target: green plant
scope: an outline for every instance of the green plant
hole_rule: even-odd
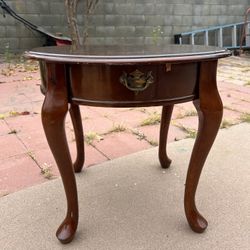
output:
[[[139,140],[143,140],[146,139],[146,136],[144,135],[145,134],[137,130],[132,130],[132,133],[137,136],[138,141]]]
[[[126,131],[126,127],[122,124],[114,124],[112,128],[107,132],[110,133],[114,133]]]
[[[7,117],[6,114],[0,114],[0,120],[2,120],[6,118]]]
[[[152,146],[158,146],[158,142],[153,140],[147,140],[148,143]]]
[[[28,115],[31,113],[28,111],[19,112],[12,110],[14,111],[10,111],[7,113],[0,113],[0,120],[3,119],[10,117],[20,116],[24,115]]]
[[[161,120],[161,114],[157,112],[154,112],[150,114],[149,117],[142,121],[140,125],[143,126],[152,125],[159,124]]]
[[[197,116],[197,112],[194,110],[191,110],[187,111],[185,113],[181,113],[177,114],[176,119],[181,119],[185,117],[196,116]]]
[[[154,44],[157,45],[161,36],[163,35],[163,32],[161,26],[156,26],[158,27],[153,28],[152,35],[152,39]]]
[[[243,85],[245,86],[250,86],[250,81],[246,81],[248,82]]]
[[[27,151],[28,156],[37,164],[40,169],[41,169],[41,167],[35,157],[33,153],[34,152],[29,151],[28,153]]]
[[[181,119],[185,117],[185,114],[181,113],[179,113],[176,115],[176,119]]]
[[[197,132],[195,129],[186,128],[186,131],[188,134],[186,138],[196,138]]]
[[[90,145],[92,144],[94,140],[100,141],[103,140],[103,137],[98,134],[97,133],[93,131],[89,131],[89,132],[85,134],[84,138],[86,143]]]
[[[221,124],[220,127],[220,128],[224,129],[222,128],[228,128],[234,125],[234,123],[228,120],[224,119]]]
[[[187,117],[193,116],[197,116],[197,111],[195,110],[190,110],[185,112],[185,116],[189,116]]]
[[[52,165],[48,165],[47,163],[44,163],[42,168],[41,169],[41,173],[44,177],[44,178],[48,179],[52,179],[53,177],[52,169]]]
[[[244,122],[250,123],[250,113],[245,113],[241,115],[240,119],[243,123]]]
[[[27,151],[27,154],[36,164],[40,169],[41,173],[44,177],[44,178],[48,179],[52,179],[54,177],[52,171],[52,165],[50,164],[44,163],[41,167],[35,156],[33,152],[29,151],[28,153]]]
[[[6,43],[4,51],[4,60],[7,64],[8,62],[8,67],[10,67],[11,60],[11,56],[9,43]]]
[[[183,125],[179,125],[181,124],[175,126],[179,127],[182,131],[186,132],[184,133],[188,133],[187,134],[186,138],[196,138],[197,132],[197,130],[186,127]]]

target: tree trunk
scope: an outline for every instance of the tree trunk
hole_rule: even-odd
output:
[[[72,40],[72,44],[73,48],[77,48],[81,45],[80,43],[80,39],[79,32],[77,24],[77,11],[78,0],[65,0],[65,4],[66,10],[67,20],[70,33],[71,38]]]
[[[71,38],[72,40],[72,44],[73,48],[77,48],[81,46],[82,45],[80,41],[80,36],[77,24],[77,8],[79,0],[65,0],[65,4],[67,19],[69,29]],[[83,44],[84,43],[85,43],[88,36],[89,16],[94,10],[96,6],[99,2],[99,0],[83,0],[86,1],[84,15],[85,16],[84,21]]]

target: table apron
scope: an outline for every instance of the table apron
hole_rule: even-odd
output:
[[[151,106],[162,105],[168,103],[177,103],[189,101],[196,99],[198,95],[197,88],[199,76],[199,63],[193,61],[192,63],[172,64],[118,65],[104,65],[82,64],[69,64],[65,66],[68,73],[69,97],[71,102],[81,104],[94,106],[123,107]]]

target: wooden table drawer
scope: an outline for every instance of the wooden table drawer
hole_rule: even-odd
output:
[[[195,91],[196,87],[198,71],[198,63],[188,63],[184,64],[162,64],[132,65],[104,65],[82,64],[71,66],[69,70],[71,86],[70,87],[72,100],[81,103],[91,105],[114,106],[140,106],[143,101],[143,106],[148,105],[159,105],[163,102],[169,101],[170,102],[174,100],[175,103],[182,100],[192,99],[196,95]],[[124,82],[128,83],[127,86]]]

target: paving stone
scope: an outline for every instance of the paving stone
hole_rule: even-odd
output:
[[[186,115],[188,113],[192,112],[196,112],[196,110],[192,102],[187,102],[189,103],[181,103],[174,106],[177,106],[179,109],[181,114]]]
[[[12,83],[7,83],[9,84],[3,83],[2,84],[3,79],[1,76],[0,80],[1,78],[0,82],[1,80],[0,89],[0,100],[3,100],[1,99],[7,96],[13,95],[17,89],[16,85]],[[1,106],[3,105],[1,101]]]
[[[103,134],[106,133],[112,129],[114,125],[114,122],[107,118],[103,117],[97,117],[93,119],[87,119],[83,121],[83,127],[85,134],[85,135],[90,132],[95,132],[99,134]]]
[[[11,157],[25,153],[26,151],[25,147],[23,145],[17,137],[13,134],[7,134],[9,135],[4,135],[0,137],[0,160],[7,159],[10,157]]]
[[[178,117],[180,117],[184,115],[185,115],[185,113],[182,108],[178,105],[175,105],[173,110],[172,119],[178,119]],[[194,109],[194,107],[191,108]]]
[[[5,135],[6,135],[11,131],[5,122],[5,121],[0,119],[0,136]]]
[[[141,141],[136,138],[136,136],[126,132],[123,132],[119,133],[113,133],[105,136],[104,139],[99,142],[94,143],[95,147],[110,159],[112,159],[123,156],[129,154],[137,152],[141,150],[146,149],[152,147],[145,141]]]
[[[25,155],[19,155],[19,156],[6,159],[4,161],[0,161],[0,190],[4,190],[7,193],[9,193],[23,189],[23,188],[38,184],[43,182],[46,181],[42,175],[40,174],[40,170],[35,163],[31,160],[29,156]]]
[[[108,158],[102,154],[103,153],[97,150],[97,149],[90,145],[87,145],[85,142],[85,159],[84,168],[87,167],[89,167],[100,163],[108,160]],[[69,145],[71,154],[72,156],[72,160],[73,162],[76,158],[76,148],[75,143],[70,143]]]
[[[7,115],[12,112],[25,112],[27,111],[33,113],[37,113],[37,114],[41,112],[41,110],[42,102],[35,102],[29,103],[31,102],[25,102],[27,103],[22,103],[11,105],[5,105],[1,107],[0,108],[0,112],[1,114],[5,114]]]
[[[250,102],[242,101],[238,101],[238,102],[233,104],[233,108],[238,111],[244,113],[248,113],[249,115],[250,111]]]
[[[41,124],[41,119],[40,115],[32,114],[30,115],[21,115],[10,117],[6,119],[5,119],[7,123],[11,129],[14,129],[19,132],[26,133],[37,131],[43,131],[42,122]]]
[[[230,109],[234,109],[235,103],[239,102],[238,101],[237,99],[232,98],[228,92],[222,92],[221,94],[220,92],[221,101],[222,99],[223,106],[229,109],[230,107]]]
[[[81,114],[83,120],[85,120],[91,118],[95,118],[99,116],[101,115],[99,114],[104,115],[101,113],[99,113],[97,109],[96,108],[96,107],[80,106]]]
[[[31,152],[34,157],[37,161],[38,163],[41,167],[45,167],[50,166],[52,170],[53,175],[55,176],[59,176],[60,174],[57,166],[49,147],[43,149],[41,149]],[[85,144],[85,159],[84,168],[92,166],[98,164],[107,160],[108,159],[97,150],[93,147]],[[71,142],[70,144],[69,142],[69,147],[72,159],[72,162],[74,162],[76,158],[76,148],[75,143]]]
[[[236,124],[240,122],[242,114],[241,112],[238,112],[226,109],[227,108],[224,108],[223,113],[223,120],[229,121],[231,123]]]
[[[177,119],[173,121],[173,124],[177,126],[183,127],[188,129],[197,130],[198,128],[198,116],[187,116],[181,119]]]
[[[22,133],[24,132],[17,133],[18,138],[19,138],[26,147],[27,149],[27,151],[32,151],[41,149],[46,148],[48,148],[48,145],[45,134],[44,134],[43,130],[37,130],[39,131],[34,131],[27,133]]]
[[[141,122],[147,118],[148,116],[148,114],[144,112],[142,112],[138,110],[130,110],[128,111],[123,111],[117,112],[108,116],[109,119],[113,121],[114,126],[118,125],[122,125],[126,128],[134,128],[140,126]]]
[[[228,96],[237,100],[243,101],[250,102],[250,93],[242,92],[244,91],[239,91],[231,90],[228,94]]]
[[[138,131],[142,133],[146,136],[147,140],[152,141],[150,142],[155,142],[159,143],[159,138],[160,126],[158,125],[152,125],[150,126],[143,126],[139,128],[138,127]],[[171,124],[169,129],[168,138],[168,142],[171,142],[182,139],[186,137],[186,133],[184,132],[180,129],[172,124]]]
[[[15,72],[9,76],[3,76],[3,74],[1,74],[2,76],[2,80],[0,80],[4,83],[15,83],[23,81],[26,81],[28,78],[31,84],[34,80],[36,80],[40,79],[40,75],[39,72],[19,72],[17,71]],[[4,69],[2,70],[8,72],[8,69]]]
[[[116,108],[100,107],[88,107],[91,109],[99,113],[100,116],[105,117],[109,117],[111,115],[121,112],[125,112],[131,110],[131,108]]]
[[[218,86],[219,90],[221,89],[219,88],[223,88],[223,90],[229,91],[229,92],[233,90],[242,92],[247,93],[249,94],[250,92],[250,87],[248,86],[238,86],[233,84],[229,81],[227,82],[220,82]]]
[[[162,110],[162,107],[160,106],[152,106],[154,107],[150,107],[140,108],[143,109],[146,113],[150,114],[153,113],[157,113],[161,114]]]

